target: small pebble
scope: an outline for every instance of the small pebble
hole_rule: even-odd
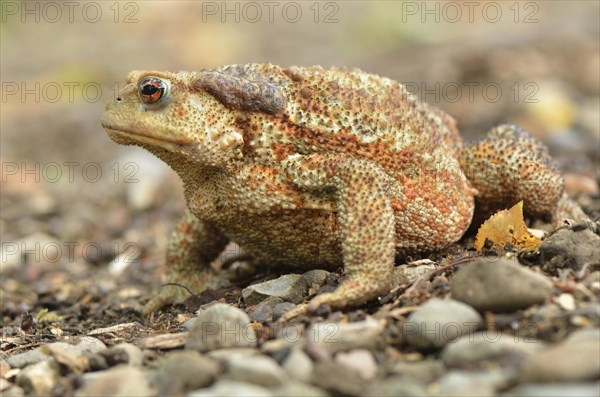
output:
[[[320,269],[316,269],[305,272],[302,275],[308,283],[309,288],[315,284],[320,286],[325,282],[330,273],[328,271]]]
[[[420,277],[436,268],[435,264],[431,263],[425,263],[415,266],[407,264],[401,265],[395,267],[392,276],[392,286],[399,286],[414,282]]]
[[[106,371],[87,373],[83,376],[83,386],[75,392],[75,397],[114,396],[138,396],[142,397],[154,395],[149,383],[146,375],[142,369],[127,365],[119,365]]]
[[[311,378],[314,366],[313,362],[310,358],[302,349],[298,348],[293,348],[283,363],[282,367],[291,377],[299,381],[305,382],[309,382]]]
[[[355,371],[360,374],[361,377],[366,380],[370,380],[374,378],[378,370],[377,364],[373,355],[369,350],[363,349],[357,349],[347,352],[340,352],[336,354],[334,361]]]
[[[419,381],[423,383],[430,383],[444,374],[446,370],[442,360],[426,359],[421,361],[411,362],[407,362],[403,361],[397,362],[390,368],[390,372],[398,375],[402,375]]]
[[[275,321],[291,310],[296,306],[292,303],[288,302],[281,302],[283,303],[276,304],[273,309],[273,321]]]
[[[99,353],[101,355],[105,358],[108,365],[113,366],[120,364],[126,364],[136,366],[141,366],[143,362],[143,354],[139,347],[132,344],[126,343],[122,343],[109,348],[106,350]]]
[[[294,274],[288,274],[275,279],[256,284],[251,285],[242,290],[242,296],[246,305],[252,305],[257,304],[269,297],[276,297],[280,298],[284,301],[296,304],[301,303],[308,293],[308,285],[305,279],[302,275]]]
[[[496,395],[498,390],[506,387],[510,385],[513,377],[510,372],[496,371],[480,372],[454,371],[449,372],[436,382],[437,388],[439,390],[438,394],[442,396],[450,396],[461,397],[465,396],[480,397],[491,397]]]
[[[8,389],[2,391],[2,397],[23,397],[26,395],[24,389],[18,386],[13,386]]]
[[[334,395],[355,396],[363,396],[368,384],[362,380],[360,374],[356,371],[337,363],[329,361],[316,363],[313,373],[312,383],[318,387],[326,390],[330,392]]]
[[[305,337],[308,345],[318,345],[327,349],[332,352],[342,351],[360,348],[371,348],[377,345],[380,336],[384,329],[384,322],[368,316],[365,320],[351,323],[336,323],[322,322],[314,324],[307,329]]]
[[[287,373],[279,366],[275,360],[267,356],[258,355],[249,357],[242,357],[238,359],[229,361],[227,365],[227,372],[226,377],[232,380],[251,383],[265,387],[280,386],[288,379]]]
[[[568,268],[579,270],[586,264],[595,263],[600,263],[600,237],[588,228],[576,231],[568,229],[562,229],[553,234],[543,241],[539,248],[540,254],[540,260],[543,264],[542,269],[548,272],[556,272],[557,269]]]
[[[201,389],[188,393],[186,397],[264,397],[273,397],[276,395],[268,389],[254,384],[226,379],[223,379],[208,388]]]
[[[258,355],[260,351],[256,348],[243,347],[239,348],[224,348],[207,352],[206,356],[213,359],[225,362],[245,357]]]
[[[576,309],[576,304],[574,296],[572,294],[564,293],[560,295],[559,295],[555,302],[562,308],[568,311],[572,311]]]
[[[569,335],[565,340],[566,343],[579,342],[586,342],[596,343],[600,338],[600,328],[583,328],[576,331]]]
[[[328,397],[329,393],[321,389],[311,385],[301,382],[290,380],[285,383],[285,384],[278,388],[274,389],[274,395],[282,397]]]
[[[420,306],[415,312],[411,313],[407,319],[403,324],[403,332],[407,342],[412,346],[418,349],[424,350],[440,348],[449,342],[465,334],[472,334],[483,327],[483,320],[480,314],[473,308],[461,302],[453,300],[445,300],[436,298],[432,298]]]
[[[185,348],[205,352],[217,349],[232,347],[255,347],[257,343],[256,334],[251,324],[249,316],[245,312],[238,308],[224,304],[215,304],[203,310],[197,317],[190,328]]]
[[[53,359],[49,359],[28,366],[19,372],[16,378],[16,385],[22,388],[27,395],[42,396],[52,395],[51,394],[52,389],[57,382],[60,376],[60,371],[59,364]]]
[[[97,353],[106,349],[106,346],[99,340],[95,338],[86,336],[81,338],[78,344],[74,345],[66,342],[56,342],[46,345],[50,349],[44,349],[45,345],[32,350],[9,357],[7,359],[8,364],[13,368],[22,368],[28,365],[36,363],[45,360],[49,359],[53,356],[45,353],[53,349],[58,351],[69,352],[75,355],[80,355],[84,353]]]
[[[273,315],[274,307],[278,304],[284,301],[279,297],[272,296],[265,299],[253,307],[247,312],[251,320],[262,323],[267,323],[273,321]]]
[[[215,361],[201,355],[195,351],[180,351],[170,353],[165,357],[157,371],[155,383],[158,389],[158,395],[178,395],[204,387],[209,386],[220,371],[220,365]]]
[[[430,395],[425,386],[415,381],[409,377],[403,376],[393,376],[382,380],[375,380],[370,383],[366,392],[365,395],[371,397],[380,397],[384,396],[388,397],[429,397]]]

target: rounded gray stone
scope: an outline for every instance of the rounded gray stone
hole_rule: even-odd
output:
[[[481,315],[473,308],[461,302],[453,300],[445,300],[437,298],[432,298],[419,307],[416,311],[410,314],[403,326],[403,333],[408,343],[412,346],[418,349],[424,350],[440,348],[446,345],[448,342],[468,333],[472,334],[481,328],[484,324]]]
[[[231,360],[227,365],[227,372],[226,377],[231,380],[252,383],[258,385],[267,387],[280,386],[284,384],[288,378],[287,373],[279,366],[275,360],[267,356],[258,355],[252,356],[242,357],[236,360]]]
[[[150,385],[146,373],[141,369],[137,367],[126,365],[119,365],[106,371],[94,372],[85,374],[83,378],[84,383],[82,387],[76,391],[75,396],[80,397],[105,396],[138,396],[142,397],[155,395]]]
[[[156,383],[158,391],[158,395],[181,395],[186,392],[192,391],[210,385],[220,371],[220,366],[217,362],[206,357],[195,351],[178,351],[169,353],[162,362],[156,374]]]
[[[447,345],[442,352],[441,357],[442,361],[448,368],[474,370],[475,369],[484,369],[488,367],[511,367],[518,368],[524,364],[528,357],[543,348],[542,342],[535,340],[529,340],[519,339],[512,335],[491,331],[484,331],[471,335],[467,335]]]
[[[521,266],[516,262],[508,260],[495,258],[486,258],[466,265],[457,272],[451,283],[452,298],[463,302],[482,312],[486,311],[499,312],[510,312],[529,307],[535,304],[543,303],[552,291],[552,282],[546,277]]]
[[[598,380],[600,373],[600,339],[588,337],[584,338],[580,337],[565,340],[565,341],[554,346],[549,347],[528,359],[523,367],[521,375],[524,382],[580,382]]]

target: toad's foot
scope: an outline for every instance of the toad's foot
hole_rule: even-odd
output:
[[[185,278],[173,279],[173,275],[169,275],[172,280],[162,286],[158,293],[153,296],[149,302],[145,304],[142,310],[142,315],[147,316],[165,306],[180,303],[188,298],[209,288],[215,289],[223,283],[223,278],[219,277],[217,273],[211,267],[199,268],[195,265],[196,273],[190,274],[186,274]]]
[[[282,316],[277,322],[286,322],[295,317],[305,314],[314,314],[321,305],[328,305],[334,309],[343,308],[349,306],[358,306],[389,292],[390,287],[385,279],[378,283],[373,283],[364,275],[357,273],[353,277],[349,277],[341,283],[341,285],[334,291],[330,293],[324,293],[315,297],[308,303],[299,305]]]
[[[141,312],[143,316],[147,316],[156,311],[160,309],[164,306],[173,304],[178,303],[186,299],[190,294],[189,290],[183,286],[175,285],[164,285],[158,294],[154,295],[150,301],[145,304]]]

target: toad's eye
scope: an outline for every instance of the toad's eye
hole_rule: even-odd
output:
[[[159,79],[154,77],[147,77],[138,82],[138,89],[139,95],[142,101],[146,104],[152,104],[157,102],[164,97],[167,91],[168,87],[166,83]]]

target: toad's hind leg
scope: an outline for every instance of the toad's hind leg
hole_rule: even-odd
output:
[[[176,285],[163,286],[158,294],[147,303],[142,310],[144,317],[166,305],[183,301],[189,294],[184,287],[188,288],[195,293],[200,292],[216,275],[209,265],[223,251],[229,240],[215,227],[209,223],[200,220],[187,209],[186,212],[178,223],[169,240],[166,263],[167,281]]]
[[[476,199],[477,221],[481,222],[499,209],[507,208],[522,200],[524,201],[524,209],[529,215],[551,217],[554,225],[558,226],[566,218],[581,222],[589,222],[589,219],[577,204],[564,193],[563,181],[545,146],[520,128],[513,125],[501,125],[491,130],[486,138],[471,144],[467,144],[459,149],[460,161],[466,176],[479,193]]]

